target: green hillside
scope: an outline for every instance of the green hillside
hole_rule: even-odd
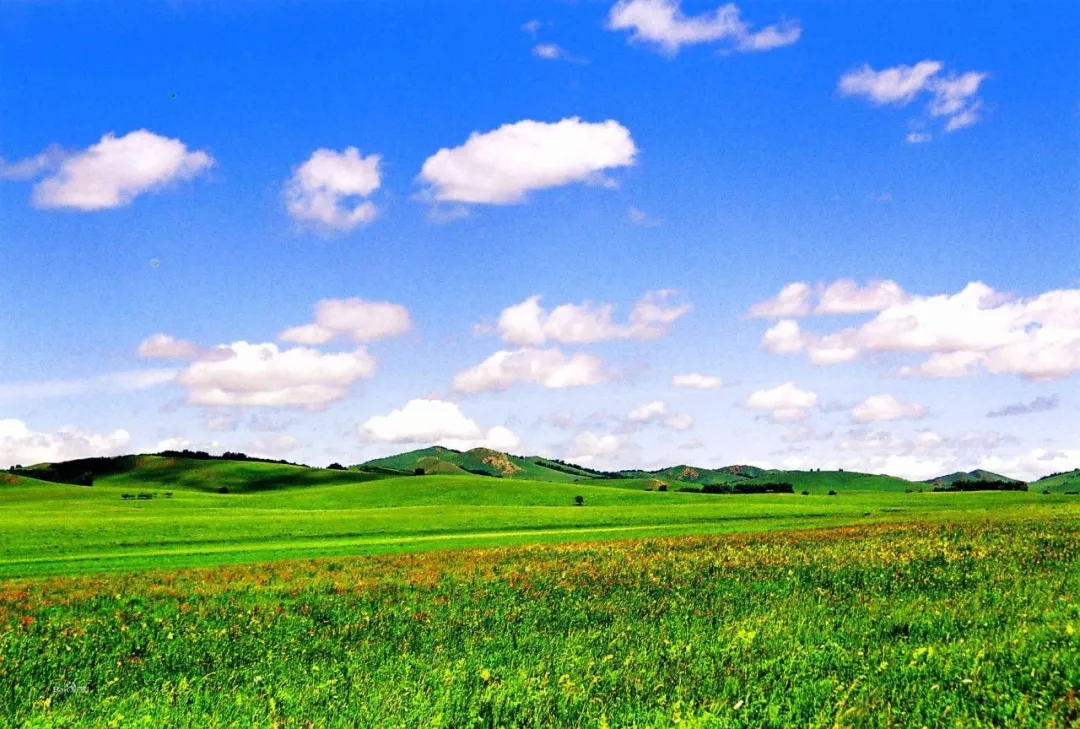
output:
[[[979,481],[997,483],[1024,483],[1021,481],[1004,476],[992,472],[980,469],[976,469],[969,472],[956,472],[935,478],[929,479],[922,482],[934,486],[950,486],[958,482],[964,482]]]
[[[95,486],[115,486],[138,490],[190,490],[214,492],[226,487],[230,493],[239,493],[298,487],[366,482],[380,477],[373,474],[250,461],[200,460],[155,456],[139,456],[128,470],[96,478]]]
[[[765,469],[752,466],[736,465],[715,469],[698,468],[687,465],[681,465],[652,471],[630,470],[619,472],[625,477],[638,479],[643,478],[654,478],[668,482],[669,486],[677,482],[700,485],[713,484],[726,484],[745,480],[749,478],[760,477],[768,473]]]
[[[1029,486],[1030,490],[1037,492],[1048,491],[1052,493],[1080,492],[1080,469],[1067,472],[1051,475],[1030,483]]]
[[[812,494],[827,493],[830,489],[841,493],[848,491],[872,491],[897,492],[931,490],[926,484],[908,481],[897,477],[846,471],[816,471],[771,471],[760,477],[746,480],[742,483],[750,484],[769,483],[792,483],[795,492],[808,491]]]
[[[373,460],[351,467],[351,470],[374,473],[391,471],[403,475],[414,475],[419,468],[424,475],[469,473],[494,477],[553,482],[569,482],[601,476],[600,472],[539,457],[526,457],[516,456],[485,448],[476,448],[464,452],[439,446],[435,446]]]

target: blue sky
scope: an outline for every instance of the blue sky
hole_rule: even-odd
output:
[[[1027,478],[1080,466],[1076,373],[1080,368],[1080,72],[1071,64],[1080,11],[1070,4],[938,3],[716,3],[625,0],[618,2],[485,3],[233,2],[112,3],[15,2],[0,9],[4,80],[0,87],[0,465],[180,445],[251,452],[317,464],[358,461],[435,442],[496,445],[608,467],[749,462],[772,466],[843,467],[921,477],[979,465]],[[319,302],[330,302],[320,333],[281,338],[286,329],[316,322]],[[722,380],[709,388],[675,387],[672,377],[694,373]],[[656,305],[652,319],[627,319],[641,300]],[[799,281],[784,304],[751,310]],[[987,412],[1023,403],[1031,412],[988,418]],[[508,322],[533,295],[543,297],[526,318]],[[156,333],[176,345],[139,348]],[[473,370],[471,392],[454,385]]]

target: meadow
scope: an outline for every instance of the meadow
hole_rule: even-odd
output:
[[[1030,492],[906,493],[889,481],[878,491],[840,480],[836,497],[826,495],[834,483],[820,473],[803,474],[811,495],[791,494],[727,495],[648,491],[646,479],[566,483],[451,475],[381,478],[368,474],[252,463],[190,462],[145,457],[136,470],[99,477],[91,488],[16,478],[0,488],[0,579],[100,571],[196,566],[302,558],[589,539],[806,528],[873,522],[998,518],[1077,513],[1078,500],[1073,495]],[[123,500],[121,496],[157,492],[156,498]],[[584,506],[574,506],[575,496],[583,496]]]
[[[1064,491],[935,493],[924,485],[859,474],[796,473],[761,475],[797,482],[796,494],[713,494],[655,490],[653,477],[567,482],[466,475],[396,476],[259,463],[131,457],[124,470],[100,476],[88,487],[2,474],[0,493],[0,727],[374,727],[1073,726],[1080,721],[1080,499]]]
[[[959,523],[872,525],[805,531],[644,539],[280,562],[216,568],[7,580],[0,591],[0,714],[9,724],[30,727],[368,727],[1071,726],[1080,720],[1080,520],[1073,517]]]

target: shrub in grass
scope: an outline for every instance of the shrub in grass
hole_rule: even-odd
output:
[[[221,494],[225,494],[229,493],[229,490],[227,486],[222,486],[217,489],[217,493]]]
[[[829,496],[836,496],[837,494],[838,493],[834,490],[830,490],[828,493]]]
[[[581,506],[584,504],[584,500],[583,496],[579,495],[578,495],[574,497],[574,502],[576,506]]]
[[[810,494],[811,493],[807,490],[804,490],[800,493],[805,496],[809,496]]]

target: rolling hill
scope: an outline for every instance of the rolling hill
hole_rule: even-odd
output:
[[[1039,492],[1048,491],[1055,493],[1080,492],[1080,468],[1069,472],[1053,474],[1033,482],[1029,484],[1031,490]]]
[[[582,467],[536,456],[530,457],[516,456],[486,448],[476,448],[464,452],[439,446],[435,446],[373,460],[350,467],[350,470],[388,475],[416,475],[418,470],[424,475],[459,475],[468,473],[499,478],[509,478],[538,481],[563,482],[602,478],[608,474]]]
[[[947,487],[960,482],[974,482],[979,481],[991,483],[1013,483],[1018,484],[1024,482],[981,469],[976,469],[969,472],[956,472],[921,482],[936,487]]]
[[[931,490],[926,485],[891,476],[847,471],[783,471],[773,470],[759,477],[742,481],[748,485],[771,483],[790,483],[796,492],[808,491],[812,494],[826,493],[831,489],[841,493],[848,491],[873,491],[896,492]]]
[[[678,483],[701,485],[724,484],[742,481],[751,478],[764,476],[768,472],[764,469],[752,466],[736,465],[715,469],[696,468],[686,464],[652,471],[628,470],[619,472],[623,477],[637,479],[656,479],[667,482],[670,487]]]

